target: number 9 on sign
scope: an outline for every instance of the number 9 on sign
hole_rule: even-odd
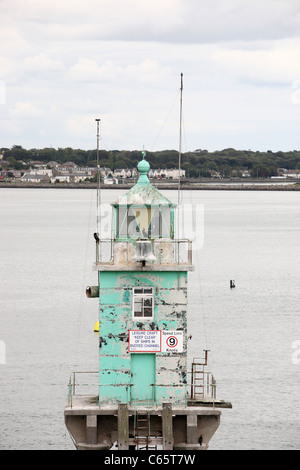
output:
[[[168,336],[166,343],[168,347],[173,348],[177,346],[178,344],[178,339],[174,336],[170,336],[169,338]]]

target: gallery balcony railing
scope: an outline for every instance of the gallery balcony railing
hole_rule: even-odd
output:
[[[192,241],[184,239],[182,240],[160,239],[152,239],[145,242],[151,244],[151,264],[156,265],[176,265],[192,267]],[[102,239],[96,242],[96,266],[107,265],[136,265],[137,245],[142,242],[138,240],[122,240]]]

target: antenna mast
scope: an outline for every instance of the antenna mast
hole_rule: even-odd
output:
[[[101,197],[101,193],[100,180],[101,176],[100,172],[99,151],[100,130],[99,127],[101,119],[95,119],[95,120],[97,124],[97,216],[96,221],[97,227],[97,231],[99,235],[100,239],[101,239],[100,233],[101,229],[101,223],[100,225],[101,219],[100,215]]]
[[[181,174],[181,164],[182,144],[182,113],[183,93],[183,73],[181,73],[181,84],[180,93],[181,91],[180,98],[180,128],[179,147],[179,169],[178,188],[178,204],[180,204],[180,194]]]
[[[182,144],[182,112],[183,92],[183,73],[181,73],[181,78],[180,99],[180,126],[179,147],[179,164],[178,189],[178,215],[177,213],[178,221],[178,232],[177,237],[179,240],[179,229],[180,225],[179,214],[179,206],[181,202],[180,192],[181,180],[181,164]]]

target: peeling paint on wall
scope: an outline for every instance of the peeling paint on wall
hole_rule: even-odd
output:
[[[187,273],[181,272],[179,276],[177,272],[142,272],[120,271],[116,272],[99,272],[100,284],[99,292],[100,312],[100,335],[99,339],[100,353],[100,399],[102,403],[114,401],[124,401],[126,397],[130,399],[131,373],[131,355],[128,349],[128,330],[181,330],[184,334],[184,348],[182,353],[156,353],[156,370],[155,399],[158,404],[167,399],[171,399],[176,402],[185,402],[186,398],[187,358],[186,350],[187,320]],[[150,321],[146,319],[135,321],[132,314],[133,290],[137,286],[154,287],[154,319]]]

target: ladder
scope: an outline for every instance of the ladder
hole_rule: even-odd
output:
[[[137,450],[149,450],[149,443],[151,442],[150,437],[150,422],[149,413],[144,411],[136,410],[135,430],[135,434],[136,438],[135,437],[136,446]]]
[[[216,400],[216,382],[212,374],[204,369],[208,363],[208,350],[204,350],[205,354],[205,359],[198,359],[194,358],[192,365],[191,376],[191,400],[202,400],[209,399]]]
[[[203,364],[195,363],[195,361],[192,365],[192,399],[195,399],[204,398],[205,390],[205,381],[204,377],[205,373]]]

